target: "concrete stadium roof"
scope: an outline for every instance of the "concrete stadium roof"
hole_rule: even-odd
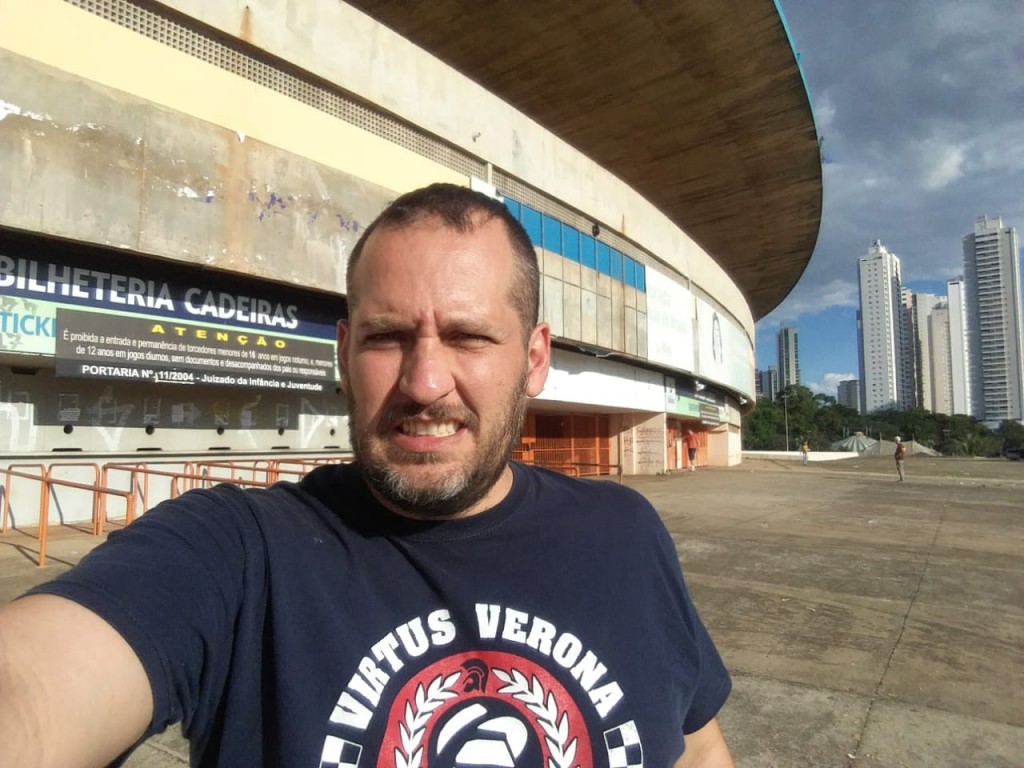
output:
[[[791,292],[811,258],[821,217],[822,173],[818,141],[807,92],[782,19],[773,0],[575,0],[563,4],[531,0],[488,2],[471,0],[348,0],[354,5],[487,88],[632,186],[696,240],[740,286],[756,320],[773,310]]]

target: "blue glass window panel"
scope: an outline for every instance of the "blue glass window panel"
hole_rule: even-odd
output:
[[[521,212],[521,221],[528,234],[533,245],[538,246],[542,246],[542,218],[540,212],[526,205],[522,205]]]
[[[562,229],[562,233],[563,255],[570,260],[578,263],[580,260],[580,234],[578,230],[568,225],[563,224]]]
[[[607,244],[599,242],[597,245],[597,269],[599,273],[606,275],[611,275],[610,260],[610,248]]]
[[[562,232],[562,226],[561,222],[545,214],[543,217],[543,246],[546,250],[561,254],[562,250],[561,236]]]
[[[638,291],[646,293],[646,266],[637,262],[636,267],[636,287]]]
[[[596,269],[596,243],[593,237],[586,235],[581,235],[581,264],[592,269]]]
[[[627,286],[636,288],[635,275],[636,262],[632,258],[628,257],[624,257],[624,281]]]
[[[611,249],[611,260],[610,275],[613,279],[621,281],[623,277],[623,265],[622,263],[623,255],[615,249]]]
[[[508,197],[504,197],[504,202],[510,213],[516,220],[520,220],[521,213],[520,212],[520,203]]]

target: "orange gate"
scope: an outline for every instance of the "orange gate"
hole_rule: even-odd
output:
[[[611,463],[611,441],[609,416],[600,414],[565,414],[529,413],[519,445],[512,457],[518,461],[547,467],[576,476],[591,476],[617,474],[618,466]]]

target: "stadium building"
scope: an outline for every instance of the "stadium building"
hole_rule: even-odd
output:
[[[302,0],[33,0],[0,0],[0,402],[0,462],[139,461],[191,455],[329,455],[348,450],[345,404],[336,387],[335,324],[344,311],[346,258],[362,229],[396,195],[435,180],[469,185],[501,198],[524,225],[538,251],[542,273],[542,319],[550,323],[556,349],[547,388],[533,403],[516,457],[582,474],[653,473],[684,468],[682,437],[689,428],[700,434],[699,464],[728,465],[740,462],[740,415],[754,406],[754,322],[777,306],[795,285],[812,255],[821,214],[822,174],[817,135],[806,88],[780,12],[773,0],[658,0],[642,4],[603,0],[556,4]]]

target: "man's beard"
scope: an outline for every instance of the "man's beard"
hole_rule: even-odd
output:
[[[440,519],[454,517],[470,508],[484,497],[498,481],[520,439],[527,408],[527,375],[525,370],[503,406],[503,411],[488,435],[481,435],[479,420],[469,409],[438,404],[424,407],[413,404],[384,408],[372,424],[359,428],[359,405],[351,393],[347,395],[350,441],[364,480],[377,495],[400,511],[416,517]],[[397,447],[390,441],[391,428],[399,419],[422,417],[437,421],[457,420],[479,441],[473,454],[459,467],[445,473],[442,478],[428,484],[417,481],[402,470],[407,466],[443,463],[448,460],[447,454],[410,452]]]

